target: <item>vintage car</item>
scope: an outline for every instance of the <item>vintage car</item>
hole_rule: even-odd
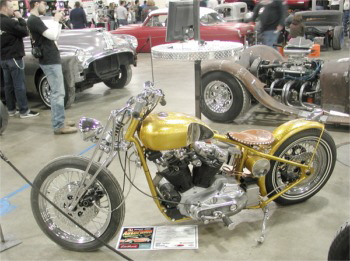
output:
[[[320,11],[304,11],[295,13],[295,15],[301,15],[303,19],[303,23],[305,27],[305,37],[320,44],[320,45],[328,49],[331,45],[334,50],[340,50],[343,45],[344,37],[342,17],[342,12],[335,10],[324,10]],[[285,24],[289,24],[288,20]]]
[[[311,8],[312,2],[312,0],[283,0],[290,10],[291,9],[306,10]],[[254,1],[254,5],[261,1],[262,0],[252,0]],[[326,1],[328,0],[323,0]]]
[[[236,22],[229,23],[224,20],[215,10],[201,7],[200,10],[200,31],[201,39],[206,41],[217,40],[225,41],[244,42],[254,36],[254,26],[249,24]],[[110,32],[113,34],[126,34],[135,36],[138,41],[138,45],[137,52],[150,52],[152,46],[160,45],[165,43],[167,26],[166,26],[168,15],[168,9],[165,8],[152,11],[145,20],[143,24],[136,24],[120,27],[116,30]]]
[[[130,82],[132,75],[131,65],[136,66],[137,57],[136,55],[137,41],[135,37],[127,35],[113,35],[103,29],[95,28],[97,29],[68,30],[62,30],[58,41],[58,45],[61,57],[66,92],[65,101],[65,106],[68,107],[74,102],[76,92],[92,87],[95,83],[104,82],[109,88],[122,88]],[[35,92],[39,93],[41,99],[46,106],[50,108],[50,98],[51,92],[50,87],[45,75],[39,65],[38,60],[32,56],[30,38],[28,37],[24,39],[26,57],[23,58],[25,63],[25,81],[28,92]],[[49,24],[52,20],[52,18],[44,17],[44,23]]]
[[[228,60],[208,62],[202,66],[201,89],[201,109],[203,114],[212,121],[221,122],[230,122],[243,115],[251,108],[253,103],[260,104],[276,112],[299,117],[306,117],[316,108],[322,109],[321,113],[326,113],[322,117],[324,123],[350,125],[350,102],[349,91],[350,57],[326,62],[320,59],[311,59],[307,58],[313,44],[310,40],[293,38],[284,49],[284,53],[288,58],[283,57],[278,51],[268,46],[258,45],[247,48],[241,54],[238,62]]]
[[[252,12],[249,13],[247,4],[243,2],[236,2],[234,3],[229,3],[221,4],[215,7],[214,10],[216,11],[222,16],[225,21],[230,22],[245,22],[250,20],[248,19],[252,16]]]

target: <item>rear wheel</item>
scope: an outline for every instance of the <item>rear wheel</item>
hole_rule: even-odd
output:
[[[280,204],[287,205],[303,202],[317,193],[327,182],[333,171],[336,159],[336,147],[332,138],[326,131],[324,131],[312,163],[311,165],[314,169],[314,172],[299,184],[280,196],[275,201]],[[274,155],[284,159],[298,162],[304,164],[309,164],[318,141],[321,131],[318,129],[312,129],[300,132],[292,136],[288,139],[279,147]],[[300,168],[280,162],[275,161],[271,164],[271,168],[267,176],[265,181],[267,192],[271,193],[270,196],[274,195],[299,178],[301,174]]]
[[[343,27],[341,26],[337,26],[334,28],[332,42],[332,46],[334,50],[341,50],[344,40],[344,36]]]
[[[102,169],[94,182],[82,197],[76,208],[72,210],[69,214],[74,220],[104,242],[108,243],[118,232],[124,220],[125,210],[122,191],[118,183],[112,175],[107,169]],[[89,163],[88,159],[82,157],[72,156],[66,156],[57,159],[51,162],[41,170],[35,179],[33,184],[37,188],[47,197],[62,210],[66,213],[83,177],[84,172]],[[31,201],[32,211],[37,223],[43,232],[54,242],[67,249],[75,251],[93,251],[104,245],[83,231],[74,224],[49,204],[44,198],[39,195],[38,191],[33,189],[31,193]],[[99,168],[99,164],[93,163],[89,171],[91,177]]]
[[[218,122],[228,122],[232,121],[241,114],[247,110],[250,104],[250,96],[246,90],[235,77],[225,72],[218,71],[214,72],[211,72],[204,75],[201,80],[202,90],[201,99],[202,113],[210,120]]]
[[[127,85],[128,85],[131,80],[132,74],[132,70],[130,65],[122,65],[121,64],[119,73],[114,77],[104,81],[105,85],[112,89],[119,89],[123,88]]]

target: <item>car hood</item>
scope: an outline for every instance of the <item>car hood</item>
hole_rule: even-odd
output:
[[[113,33],[117,33],[119,34],[125,32],[123,31],[135,30],[139,30],[142,26],[142,24],[132,24],[130,25],[122,26],[117,29],[111,32]]]
[[[113,35],[106,31],[105,30],[96,28],[96,29],[67,30],[62,30],[59,38],[57,42],[61,57],[76,55],[81,64],[85,68],[93,61],[100,58],[118,53],[129,52],[136,54],[137,40],[133,36],[123,35]],[[26,51],[29,55],[31,52],[31,44],[28,36],[24,41]]]

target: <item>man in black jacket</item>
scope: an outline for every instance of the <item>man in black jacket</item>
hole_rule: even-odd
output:
[[[78,1],[76,2],[75,3],[75,7],[70,13],[70,21],[73,26],[73,29],[81,29],[86,28],[87,24],[87,20],[85,12],[81,7],[80,2]]]
[[[262,39],[262,43],[271,47],[276,43],[279,35],[279,32],[283,29],[286,12],[286,8],[282,0],[261,0],[258,5],[254,6],[252,21],[255,21],[259,17],[260,28],[260,32]]]
[[[25,54],[24,49],[23,38],[29,35],[28,34],[26,23],[19,12],[13,10],[12,3],[10,0],[0,0],[0,31],[1,53],[1,57],[0,62],[3,72],[5,95],[6,105],[8,109],[9,116],[15,116],[18,112],[16,109],[16,100],[18,105],[20,116],[20,118],[26,118],[40,115],[39,113],[32,111],[28,108],[28,103],[26,95],[26,90],[24,82],[24,63],[22,58]]]

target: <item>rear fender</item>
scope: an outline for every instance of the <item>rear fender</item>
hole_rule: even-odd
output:
[[[304,119],[295,119],[297,120],[293,120],[289,121],[278,127],[272,133],[275,139],[275,140],[270,151],[269,152],[270,155],[274,155],[274,154],[283,143],[292,136],[302,131],[304,131],[310,129],[318,129],[323,130],[324,128],[324,124],[318,122],[306,120]],[[265,184],[265,177],[261,177],[258,182],[261,192],[263,196],[267,195]]]

